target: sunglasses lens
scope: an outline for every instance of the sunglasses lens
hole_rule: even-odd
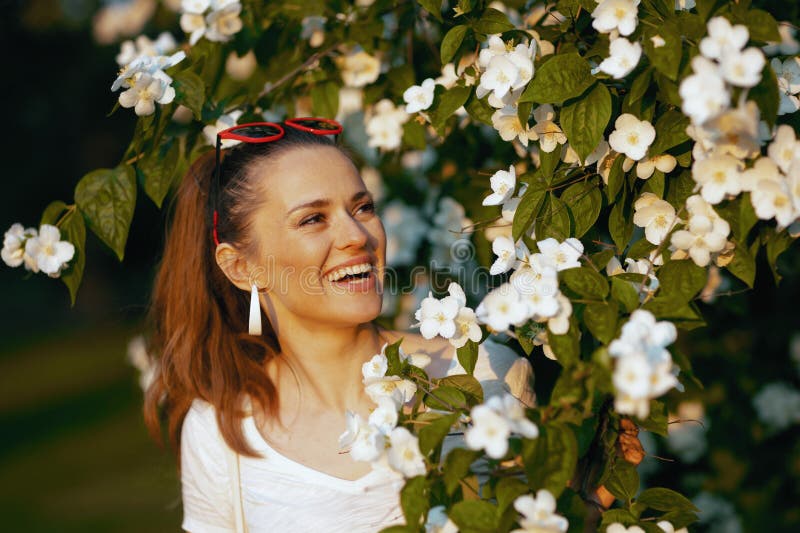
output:
[[[280,130],[274,126],[264,125],[246,125],[231,131],[236,134],[236,135],[256,139],[267,137],[271,137],[280,134]]]
[[[305,119],[296,119],[294,122],[299,125],[300,125],[317,130],[325,130],[334,131],[339,129],[341,127],[337,124],[334,124],[329,122],[310,118]]]

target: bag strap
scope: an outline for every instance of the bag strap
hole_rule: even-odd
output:
[[[236,533],[247,533],[247,528],[244,518],[244,511],[241,490],[241,482],[239,454],[232,450],[227,445],[228,454],[229,470],[232,474],[231,479],[231,483],[235,524],[235,529]]]

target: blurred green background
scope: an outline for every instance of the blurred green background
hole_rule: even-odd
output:
[[[141,193],[123,264],[92,236],[88,237],[87,267],[74,309],[62,283],[42,275],[28,276],[20,269],[0,268],[0,292],[4,304],[0,324],[0,512],[4,531],[178,531],[181,517],[179,483],[174,458],[149,438],[141,418],[141,396],[137,371],[126,362],[127,343],[141,331],[154,270],[163,240],[164,215]],[[689,357],[705,389],[688,387],[685,394],[671,393],[668,404],[697,399],[705,403],[705,450],[694,462],[678,462],[663,438],[649,436],[652,453],[665,459],[650,458],[645,483],[676,488],[691,496],[708,491],[729,502],[738,521],[715,520],[696,529],[704,531],[800,531],[800,427],[797,423],[773,433],[759,420],[751,400],[767,382],[783,381],[796,390],[800,382],[789,344],[800,332],[800,248],[795,244],[779,261],[785,281],[777,288],[762,257],[756,290],[718,298],[714,306],[702,306],[711,326],[682,336],[676,348]],[[91,0],[3,0],[0,35],[5,53],[2,99],[10,116],[2,142],[4,192],[0,197],[0,228],[4,231],[15,221],[34,227],[49,200],[71,201],[74,184],[89,170],[117,165],[136,115],[124,109],[106,118],[117,97],[108,90],[115,76],[118,44],[99,45],[93,36],[91,16],[102,4]],[[552,386],[557,366],[536,352],[537,389],[542,393]],[[145,31],[152,37],[165,28],[177,32],[176,17],[162,7]],[[724,290],[738,291],[735,281]]]

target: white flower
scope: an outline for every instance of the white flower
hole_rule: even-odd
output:
[[[616,522],[609,525],[606,529],[606,533],[645,533],[641,527],[634,525],[627,527],[622,524],[618,522]]]
[[[439,300],[433,297],[429,291],[429,296],[421,301],[421,306],[415,313],[415,318],[420,321],[420,329],[421,333],[426,339],[430,339],[438,335],[448,339],[454,335],[456,327],[455,320],[459,310],[458,302],[454,298],[449,296]]]
[[[476,309],[476,315],[481,322],[488,325],[493,331],[506,331],[510,325],[520,325],[527,317],[527,308],[516,289],[510,283],[505,283],[486,295]]]
[[[647,150],[654,140],[656,135],[655,130],[651,123],[646,120],[639,120],[633,114],[626,113],[619,116],[615,122],[615,129],[609,137],[609,144],[614,151],[624,154],[630,158],[637,161],[645,157]]]
[[[157,7],[157,2],[153,0],[129,0],[118,2],[103,2],[104,6],[92,17],[94,39],[100,44],[108,45],[119,41],[120,37],[131,36],[140,33],[145,25],[151,18]]]
[[[682,99],[682,111],[689,116],[694,124],[701,124],[729,106],[730,100],[730,94],[716,64],[702,56],[695,56],[691,62],[694,74],[684,78],[679,87],[679,94]]]
[[[677,165],[677,161],[675,157],[669,154],[662,154],[640,160],[636,166],[636,173],[638,178],[643,179],[649,179],[653,174],[656,169],[666,174],[672,171]]]
[[[497,258],[490,268],[490,274],[497,275],[508,271],[514,266],[517,260],[515,243],[510,238],[503,236],[498,236],[492,243],[492,249]]]
[[[778,25],[779,34],[781,38],[781,42],[772,42],[763,48],[765,53],[768,55],[794,55],[800,52],[800,43],[794,38],[795,30],[788,22],[784,21]]]
[[[645,229],[645,235],[648,242],[657,245],[661,243],[667,234],[672,228],[676,220],[676,213],[674,207],[667,202],[659,198],[653,193],[645,192],[634,202],[634,224]]]
[[[325,24],[328,18],[316,15],[304,17],[301,22],[302,28],[300,36],[303,39],[308,39],[309,45],[313,48],[317,48],[323,44],[325,36]]]
[[[226,42],[230,40],[232,36],[240,31],[243,27],[243,23],[239,16],[242,8],[241,4],[237,1],[231,1],[223,0],[216,3],[218,7],[206,15],[206,21],[207,27],[205,32],[205,36],[208,40],[216,42]]]
[[[759,132],[759,110],[757,104],[752,101],[745,101],[740,100],[740,104],[735,108],[727,110],[706,121],[703,125],[709,138],[713,144],[713,151],[719,153],[726,153],[741,159],[754,157],[760,153],[761,142]]]
[[[777,165],[774,160],[768,157],[762,157],[757,159],[752,167],[743,171],[741,175],[742,191],[752,191],[756,189],[760,181],[764,180],[773,181],[780,184],[784,179]]]
[[[623,78],[632,72],[638,64],[641,57],[642,51],[641,45],[637,42],[632,43],[623,37],[620,37],[612,41],[609,47],[610,56],[602,61],[599,66],[600,71],[604,72],[616,78]]]
[[[409,116],[404,109],[398,108],[388,99],[382,99],[373,108],[371,112],[365,118],[365,128],[369,137],[368,146],[378,148],[384,150],[393,150],[399,147],[402,141],[403,131],[402,125],[407,121]]]
[[[800,392],[791,385],[780,382],[776,382],[765,385],[753,399],[753,405],[759,418],[772,432],[781,431],[794,424],[800,423]]]
[[[472,424],[465,432],[465,443],[471,449],[476,450],[485,449],[488,456],[495,459],[501,459],[508,451],[508,439],[511,433],[511,429],[507,420],[490,407],[484,404],[473,407],[470,414]]]
[[[613,378],[613,383],[616,389],[633,398],[642,398],[647,397],[650,387],[649,379],[651,374],[651,366],[644,355],[637,354],[633,354],[628,356],[620,358],[615,367]]]
[[[381,379],[372,380],[366,385],[365,390],[374,403],[379,404],[381,398],[386,397],[391,398],[398,409],[413,397],[416,392],[416,386],[412,381],[403,379],[398,376],[387,376]]]
[[[67,241],[62,241],[59,228],[49,224],[42,224],[39,229],[38,236],[31,236],[25,242],[25,254],[29,256],[35,261],[36,267],[35,272],[41,271],[52,277],[58,277],[67,264],[73,257],[75,253],[74,245]]]
[[[718,204],[727,196],[737,196],[741,191],[741,173],[743,166],[742,161],[729,155],[717,155],[695,162],[692,168],[692,177],[701,187],[701,194],[704,199],[711,204]]]
[[[403,94],[403,98],[407,105],[405,109],[407,113],[411,114],[419,111],[428,109],[432,104],[434,97],[435,82],[432,78],[427,78],[422,82],[421,86],[414,85],[405,90]]]
[[[572,306],[570,300],[560,292],[556,295],[559,306],[558,314],[548,319],[547,324],[548,330],[555,335],[565,335],[569,330],[570,322],[570,318],[572,314]]]
[[[529,439],[537,438],[539,434],[538,426],[526,417],[525,408],[521,401],[508,392],[504,394],[492,396],[484,404],[503,417],[509,425],[511,432],[522,436]]]
[[[385,450],[385,436],[374,426],[367,424],[359,423],[357,434],[350,447],[350,456],[354,461],[373,462],[377,461],[383,454]]]
[[[664,520],[660,520],[656,525],[661,529],[667,533],[689,533],[686,527],[681,528],[676,530],[673,525],[669,522]]]
[[[493,193],[488,196],[483,200],[482,205],[499,205],[507,201],[514,193],[516,182],[516,172],[514,166],[510,164],[509,171],[499,170],[490,177],[490,183]]]
[[[376,354],[367,362],[362,365],[362,375],[364,384],[367,384],[385,377],[388,367],[388,358],[382,353],[386,346],[385,344],[381,354]]]
[[[177,46],[173,37],[169,32],[162,32],[154,42],[145,35],[138,36],[135,41],[131,40],[124,41],[121,45],[120,52],[115,59],[120,67],[125,66],[141,55],[152,56],[158,56],[165,55],[174,50]]]
[[[146,391],[154,380],[156,376],[157,364],[155,359],[148,354],[143,336],[138,335],[129,341],[127,348],[127,358],[130,364],[139,371],[139,384],[142,390]]]
[[[774,140],[769,146],[767,152],[769,157],[784,173],[788,173],[793,160],[800,159],[800,142],[797,140],[794,129],[789,125],[783,124],[778,126]]]
[[[729,225],[723,218],[711,218],[701,215],[695,215],[690,218],[686,228],[676,231],[671,238],[671,244],[678,249],[688,251],[689,255],[698,266],[704,267],[709,264],[711,254],[722,251],[725,247],[727,240],[726,238],[730,230]]]
[[[464,207],[451,197],[442,197],[439,201],[438,208],[432,219],[432,227],[427,233],[427,240],[435,246],[431,252],[431,263],[444,264],[463,261],[458,255],[454,252],[454,244],[458,241],[466,241],[469,237],[463,235],[463,229],[472,225],[472,221],[466,217]]]
[[[766,179],[761,179],[756,185],[751,194],[751,202],[759,219],[766,220],[774,218],[778,224],[779,230],[792,223],[797,216],[794,208],[790,190],[786,180],[775,181]]]
[[[378,400],[378,407],[372,411],[368,419],[369,424],[378,428],[383,434],[389,434],[394,429],[397,424],[398,418],[398,411],[395,402],[389,397],[380,397]]]
[[[458,533],[458,528],[446,514],[444,505],[439,505],[432,508],[428,511],[427,520],[425,526],[425,533]]]
[[[708,36],[702,39],[699,46],[701,54],[710,59],[721,59],[724,53],[729,51],[738,52],[745,46],[749,39],[749,33],[746,27],[742,25],[738,25],[732,26],[726,18],[718,16],[709,20],[707,24]]]
[[[638,23],[638,6],[641,0],[601,0],[596,8],[592,11],[591,15],[593,19],[592,25],[599,33],[610,33],[616,29],[622,36],[628,36],[635,30]]]
[[[214,125],[208,125],[204,127],[203,134],[207,143],[214,146],[216,145],[216,137],[219,132],[232,127],[236,125],[243,112],[240,110],[235,110],[229,113],[221,115],[216,121]],[[234,139],[221,139],[221,147],[224,149],[229,148],[241,142]]]
[[[30,228],[26,229],[19,223],[14,223],[4,234],[3,246],[1,254],[3,260],[8,266],[13,267],[19,266],[25,262],[26,264],[26,269],[31,270],[32,265],[36,267],[35,262],[32,258],[25,260],[25,243],[27,239],[37,237],[38,233],[35,228]]]
[[[441,85],[446,89],[450,89],[458,82],[459,76],[453,63],[446,63],[442,68],[440,76],[434,80],[436,84]]]
[[[390,446],[387,452],[387,458],[390,466],[395,470],[401,473],[406,477],[412,477],[420,475],[425,475],[427,471],[424,460],[419,448],[418,438],[410,433],[405,427],[395,427],[389,436]]]
[[[766,62],[763,52],[759,48],[751,47],[741,52],[737,51],[727,51],[723,52],[720,64],[720,71],[724,79],[736,86],[749,88],[753,87],[759,83],[761,79],[761,72]]]
[[[151,115],[155,110],[155,102],[162,104],[168,104],[175,98],[175,90],[162,79],[148,74],[142,74],[135,82],[133,86],[119,95],[119,102],[122,107],[129,108],[134,107],[136,114],[140,116],[144,116]]]
[[[555,513],[556,509],[556,502],[554,496],[547,489],[541,489],[537,491],[535,498],[529,494],[518,497],[514,502],[514,507],[522,516],[519,524],[525,529],[515,530],[511,533],[540,532],[555,532],[562,533],[567,531],[569,525],[567,519]]]
[[[363,87],[376,81],[380,74],[381,64],[379,59],[370,55],[362,50],[357,50],[343,56],[337,57],[335,61],[341,72],[342,79],[347,87]]]
[[[338,438],[339,452],[345,452],[349,451],[358,436],[360,429],[363,425],[363,421],[359,415],[349,410],[346,410],[346,429]]]
[[[454,335],[449,339],[450,343],[456,348],[461,348],[470,340],[477,343],[482,339],[482,332],[479,325],[474,311],[468,307],[462,307],[459,311],[455,319],[456,326]]]
[[[233,80],[240,81],[244,81],[250,78],[257,66],[257,60],[254,52],[250,49],[247,53],[240,57],[236,52],[232,51],[227,57],[225,67],[226,72]]]
[[[519,140],[524,146],[528,145],[529,140],[534,140],[538,138],[536,134],[527,124],[523,125],[519,118],[516,107],[510,106],[505,106],[493,113],[491,118],[494,129],[497,130],[501,137],[505,141],[512,141],[515,139]]]
[[[782,62],[777,58],[772,59],[771,66],[777,77],[778,84],[780,95],[780,103],[779,114],[793,113],[800,108],[800,99],[795,95],[800,93],[800,58],[796,57],[791,57]]]
[[[558,271],[581,267],[579,260],[583,253],[584,249],[583,244],[577,239],[573,238],[569,238],[560,244],[554,237],[536,242],[540,252]]]
[[[536,108],[533,112],[534,118],[536,122],[533,131],[538,138],[541,150],[548,153],[552,152],[560,145],[566,143],[567,139],[560,127],[554,121],[555,113],[551,104],[545,104]]]

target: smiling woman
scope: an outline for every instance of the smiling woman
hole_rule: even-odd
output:
[[[358,453],[340,453],[338,438],[353,416],[367,418],[376,404],[362,381],[362,367],[389,344],[403,339],[402,348],[428,361],[431,378],[464,372],[447,340],[430,340],[405,332],[383,330],[372,322],[381,311],[386,237],[372,198],[348,154],[329,137],[282,124],[282,135],[240,144],[200,156],[181,183],[153,295],[151,351],[160,354],[160,373],[146,394],[145,416],[154,435],[160,435],[162,415],[166,416],[171,440],[180,458],[186,531],[372,531],[404,521],[398,495],[404,481],[401,473],[355,460]],[[487,341],[480,348],[474,373],[488,397],[510,391],[531,404],[529,363],[504,346]]]

